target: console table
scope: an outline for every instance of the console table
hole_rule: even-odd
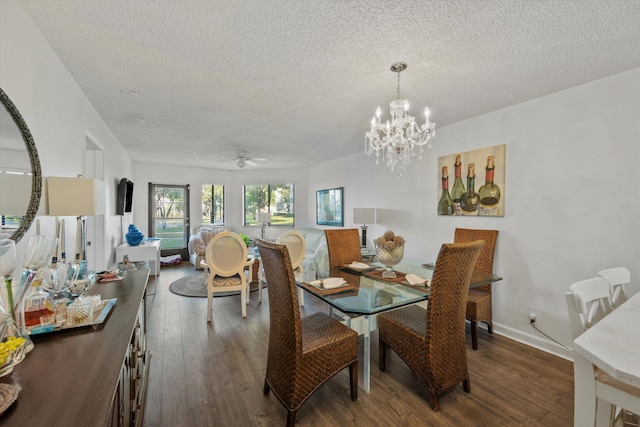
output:
[[[122,262],[124,256],[127,255],[130,262],[143,261],[148,261],[152,276],[153,275],[158,275],[160,268],[160,240],[147,240],[137,246],[131,246],[126,243],[119,245],[116,249],[116,262]]]
[[[81,427],[90,426],[142,426],[145,396],[150,356],[146,348],[145,317],[145,291],[149,275],[149,269],[129,270],[122,281],[94,284],[89,291],[90,294],[100,294],[103,299],[118,298],[114,306],[102,324],[32,336],[35,347],[9,375],[0,378],[0,382],[16,385],[20,390],[17,400],[0,416],[0,425],[5,427],[44,426],[58,427],[67,426]]]

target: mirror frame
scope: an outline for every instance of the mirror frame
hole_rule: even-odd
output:
[[[13,120],[20,130],[28,152],[30,160],[32,176],[32,184],[31,195],[29,205],[19,228],[15,231],[11,237],[17,244],[30,227],[37,214],[41,199],[42,185],[42,173],[37,149],[29,128],[16,107],[1,87],[0,89],[0,99],[2,103],[11,116]]]

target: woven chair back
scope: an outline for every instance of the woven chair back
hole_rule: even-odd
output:
[[[215,235],[209,242],[207,246],[205,255],[209,270],[213,274],[224,277],[229,277],[238,274],[243,274],[244,266],[247,260],[248,252],[247,246],[238,234],[231,232],[223,232]]]
[[[459,243],[470,242],[478,240],[483,240],[485,244],[479,254],[476,262],[474,268],[475,271],[492,274],[493,270],[495,249],[498,234],[498,230],[490,230],[472,229],[456,228],[454,235],[454,243]],[[475,288],[479,290],[491,294],[491,284],[488,284]]]
[[[432,376],[433,383],[437,384],[458,383],[460,378],[465,376],[467,372],[465,322],[466,304],[470,280],[477,257],[483,246],[483,240],[467,243],[443,244],[439,253],[432,278],[431,288],[427,310],[426,344],[427,352],[426,376]]]
[[[360,245],[360,240],[358,230],[354,228],[355,229],[347,229],[325,230],[325,234],[326,238],[329,257],[329,263],[331,268],[350,263],[362,261]]]
[[[256,243],[260,253],[268,286],[269,307],[270,315],[270,329],[267,368],[274,389],[281,390],[289,383],[288,378],[295,373],[295,366],[297,358],[302,354],[302,340],[301,323],[295,279],[288,250],[285,245],[277,244],[258,239]]]
[[[302,271],[302,262],[304,259],[306,248],[306,243],[302,234],[295,230],[290,230],[279,236],[276,243],[285,245],[287,247],[291,261],[293,270]]]

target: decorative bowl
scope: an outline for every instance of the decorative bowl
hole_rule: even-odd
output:
[[[84,299],[78,298],[72,303],[67,306],[67,321],[71,324],[80,324],[88,321],[92,319],[93,314],[94,306],[93,300],[89,299]]]

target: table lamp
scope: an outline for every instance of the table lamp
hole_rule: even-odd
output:
[[[49,208],[49,214],[57,216],[77,216],[80,225],[78,231],[79,235],[76,246],[76,259],[82,260],[86,260],[86,216],[93,216],[105,214],[105,187],[103,182],[93,178],[85,178],[79,175],[77,178],[69,177],[48,177],[47,181],[47,185]]]
[[[361,246],[366,249],[367,243],[366,234],[367,228],[367,224],[376,224],[376,208],[353,208],[354,219],[354,223],[359,224],[364,224],[361,226],[362,232],[362,237]]]
[[[265,235],[265,227],[270,223],[272,216],[270,212],[264,212],[258,211],[256,216],[257,222],[262,224],[261,237],[264,241]]]
[[[20,216],[24,216],[27,211],[32,193],[32,182],[33,178],[31,174],[18,173],[0,172],[0,214],[5,215]],[[46,192],[42,191],[40,202],[36,216],[47,215],[46,208]],[[43,178],[43,185],[47,184]]]

